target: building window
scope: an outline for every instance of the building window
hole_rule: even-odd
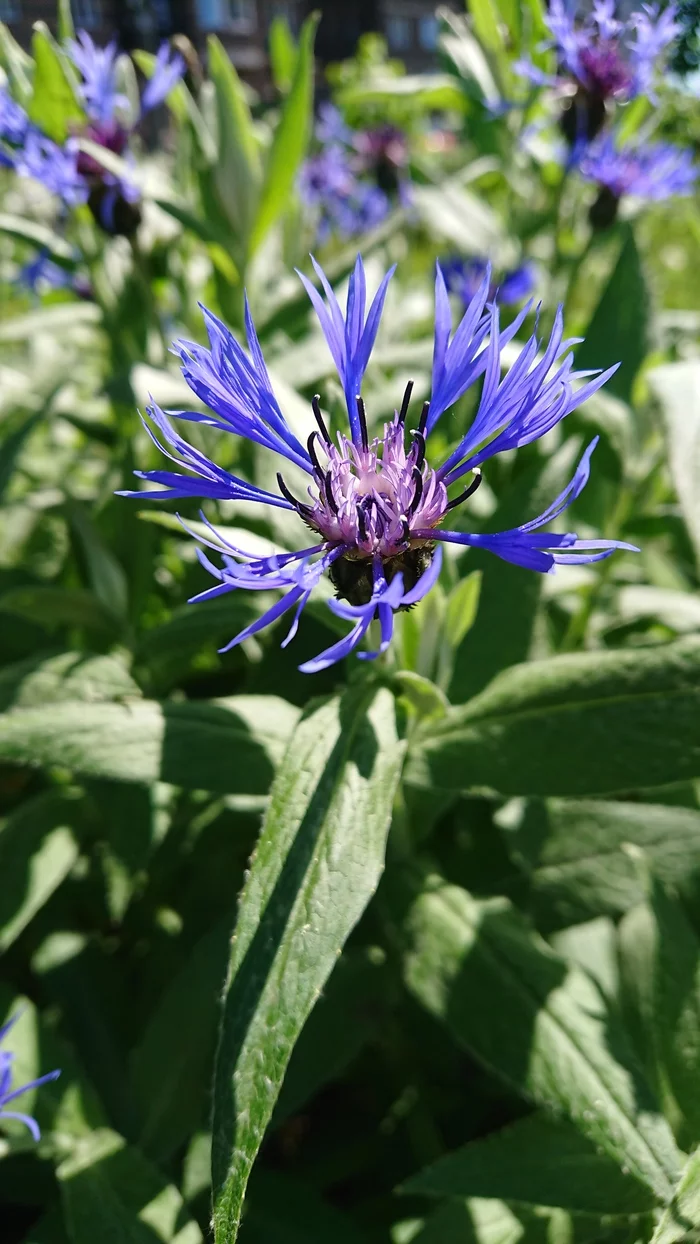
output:
[[[433,15],[420,17],[418,25],[418,41],[421,48],[426,51],[433,51],[437,48],[438,34],[438,23],[437,18]]]
[[[7,22],[16,21],[21,18],[21,4],[20,0],[0,0],[0,20]]]
[[[204,30],[243,33],[250,33],[256,29],[256,7],[255,0],[197,0],[196,8],[199,25]]]
[[[72,0],[71,5],[72,14],[76,25],[79,29],[94,29],[98,27],[102,24],[102,13],[101,0]]]
[[[406,16],[389,16],[386,25],[386,33],[389,45],[390,51],[402,51],[408,49],[412,46],[412,37],[411,22]]]

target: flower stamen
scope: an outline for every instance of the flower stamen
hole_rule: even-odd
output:
[[[482,481],[482,473],[478,468],[474,468],[473,471],[474,478],[468,487],[456,497],[449,501],[446,508],[448,511],[460,505],[475,493],[479,487]]]

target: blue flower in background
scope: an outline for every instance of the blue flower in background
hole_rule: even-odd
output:
[[[569,98],[560,124],[571,145],[592,140],[601,129],[606,119],[606,107],[609,102],[627,102],[638,95],[649,93],[663,66],[665,54],[681,30],[673,4],[662,10],[651,5],[636,7],[623,19],[617,16],[615,0],[595,0],[589,12],[582,12],[564,0],[552,0],[546,17],[552,36],[549,44],[556,52],[558,66],[555,75],[544,74],[539,67],[527,61],[516,62],[516,70],[536,84],[558,87]]]
[[[85,181],[78,167],[79,153],[74,140],[69,140],[61,147],[31,125],[27,132],[22,146],[9,152],[7,161],[19,176],[31,178],[39,182],[68,206],[75,206],[87,199],[87,189]]]
[[[118,48],[114,41],[103,48],[97,46],[85,30],[78,32],[77,39],[69,41],[68,50],[81,76],[80,89],[83,104],[91,122],[98,126],[104,125],[109,127],[121,110],[128,110],[129,104],[128,98],[118,90]],[[172,54],[168,44],[164,42],[158,51],[153,72],[141,96],[140,107],[141,117],[162,103],[183,75],[185,68],[184,60],[178,53]]]
[[[22,107],[18,105],[5,89],[0,89],[0,139],[14,145],[21,145],[24,141],[30,123],[28,115]]]
[[[6,1109],[7,1105],[25,1093],[59,1077],[61,1071],[55,1070],[40,1077],[18,1088],[12,1088],[12,1066],[14,1059],[14,1054],[7,1050],[0,1049],[0,1122],[4,1119],[12,1119],[22,1122],[30,1131],[35,1141],[40,1140],[40,1130],[36,1121],[27,1114]],[[19,1012],[0,1028],[0,1045],[19,1017]]]
[[[438,260],[440,265],[448,290],[458,295],[466,309],[479,291],[485,275],[490,268],[487,260],[477,258],[465,259],[453,256]],[[488,299],[498,298],[500,305],[512,305],[523,301],[532,294],[535,283],[535,275],[531,265],[525,263],[505,274],[500,282],[490,282]]]
[[[298,183],[302,201],[315,208],[318,217],[317,240],[323,244],[334,234],[347,240],[379,225],[391,211],[393,201],[406,208],[411,203],[411,187],[407,172],[407,138],[401,131],[387,125],[375,130],[355,131],[347,125],[338,109],[331,103],[321,104],[315,134],[321,148],[305,161],[300,172]]]
[[[685,195],[691,193],[697,181],[698,171],[692,151],[666,143],[632,143],[618,146],[614,135],[604,135],[588,148],[579,163],[579,170],[584,178],[605,188],[617,200],[627,194],[650,200],[662,200],[675,195]]]
[[[546,347],[533,335],[501,379],[501,351],[514,337],[531,307],[527,306],[502,330],[497,303],[488,304],[491,275],[487,268],[479,290],[453,334],[448,293],[441,269],[437,265],[434,357],[430,400],[424,403],[414,430],[406,429],[413,384],[408,384],[399,408],[378,436],[371,436],[360,390],[377,334],[391,271],[384,278],[368,310],[364,268],[359,256],[349,284],[344,314],[321,268],[313,261],[325,298],[305,276],[299,274],[316,312],[344,390],[350,432],[331,436],[317,396],[311,404],[316,426],[302,445],[287,423],[275,397],[247,302],[245,314],[247,354],[222,322],[204,309],[210,348],[184,340],[174,343],[186,381],[208,411],[175,411],[175,417],[240,435],[274,452],[308,477],[306,493],[297,498],[280,472],[276,494],[230,474],[189,443],[154,402],[148,409],[152,425],[145,424],[156,446],[184,471],[158,470],[136,473],[143,479],[164,487],[163,498],[199,497],[258,502],[295,511],[317,539],[302,551],[258,559],[213,533],[203,544],[223,554],[221,567],[199,549],[200,561],[217,582],[194,600],[208,599],[235,590],[283,590],[281,599],[227,644],[225,652],[294,609],[293,623],[283,646],[291,640],[311,591],[326,571],[340,597],[328,607],[353,625],[345,637],[299,668],[314,673],[345,657],[359,645],[374,618],[380,622],[381,640],[377,651],[358,653],[364,660],[378,656],[390,643],[395,612],[416,603],[428,593],[441,572],[441,541],[486,548],[508,562],[545,573],[559,564],[595,562],[628,545],[614,540],[580,540],[575,533],[543,533],[541,529],[564,512],[586,485],[595,440],[588,446],[569,485],[543,513],[513,529],[491,535],[444,530],[443,521],[475,491],[481,481],[480,465],[498,453],[537,441],[604,384],[616,368],[600,374],[575,372],[564,336],[561,307]],[[444,463],[434,467],[427,459],[428,437],[442,416],[483,376],[483,388],[473,423]],[[453,484],[463,489],[450,496]]]

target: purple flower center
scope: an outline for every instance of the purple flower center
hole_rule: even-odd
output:
[[[113,119],[102,122],[93,122],[85,128],[85,137],[96,144],[105,148],[117,155],[121,156],[126,149],[129,137],[128,131],[117,121]],[[104,168],[93,157],[82,151],[78,155],[77,166],[78,172],[84,176],[104,176]]]
[[[587,91],[602,99],[609,99],[626,93],[631,89],[633,75],[616,39],[608,39],[591,43],[579,49],[579,60],[581,68],[581,82]]]
[[[314,412],[320,431],[312,433],[307,443],[313,466],[314,484],[309,487],[310,505],[295,499],[279,475],[280,489],[308,525],[332,545],[343,548],[340,560],[330,574],[340,595],[354,603],[366,603],[372,592],[372,560],[381,558],[389,582],[400,570],[410,587],[430,563],[434,547],[424,532],[437,526],[450,508],[467,495],[449,502],[445,484],[425,461],[425,437],[429,405],[426,401],[407,450],[405,421],[413,385],[408,385],[400,411],[384,427],[384,435],[369,442],[364,402],[356,399],[362,438],[359,446],[340,433],[336,448],[322,418],[318,398],[313,399]]]

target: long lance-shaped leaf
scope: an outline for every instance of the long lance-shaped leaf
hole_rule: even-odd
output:
[[[374,892],[383,868],[386,837],[403,758],[403,745],[397,738],[394,701],[387,689],[358,688],[311,708],[302,718],[275,780],[269,809],[240,905],[226,991],[215,1081],[213,1147],[214,1222],[216,1244],[231,1244],[236,1239],[247,1180],[276,1100],[293,1046],[329,975],[343,945]]]
[[[463,789],[477,786],[517,795],[588,795],[635,789],[695,778],[700,774],[700,639],[690,636],[675,643],[646,649],[574,654],[518,665],[501,672],[482,692],[460,708],[450,711],[436,727],[415,736],[406,778],[415,785]]]
[[[287,208],[299,167],[305,155],[310,136],[313,113],[314,59],[313,50],[315,33],[319,19],[319,14],[312,14],[304,23],[301,32],[294,80],[275,133],[268,159],[265,177],[256,219],[252,229],[251,251],[256,250],[269,229]]]
[[[457,1040],[521,1094],[567,1119],[620,1169],[666,1204],[671,1200],[681,1161],[672,1133],[640,1071],[622,1026],[588,976],[557,957],[504,899],[476,901],[466,891],[435,878],[412,905],[407,924],[409,944],[405,970],[408,988],[428,1010],[443,1021]]]

